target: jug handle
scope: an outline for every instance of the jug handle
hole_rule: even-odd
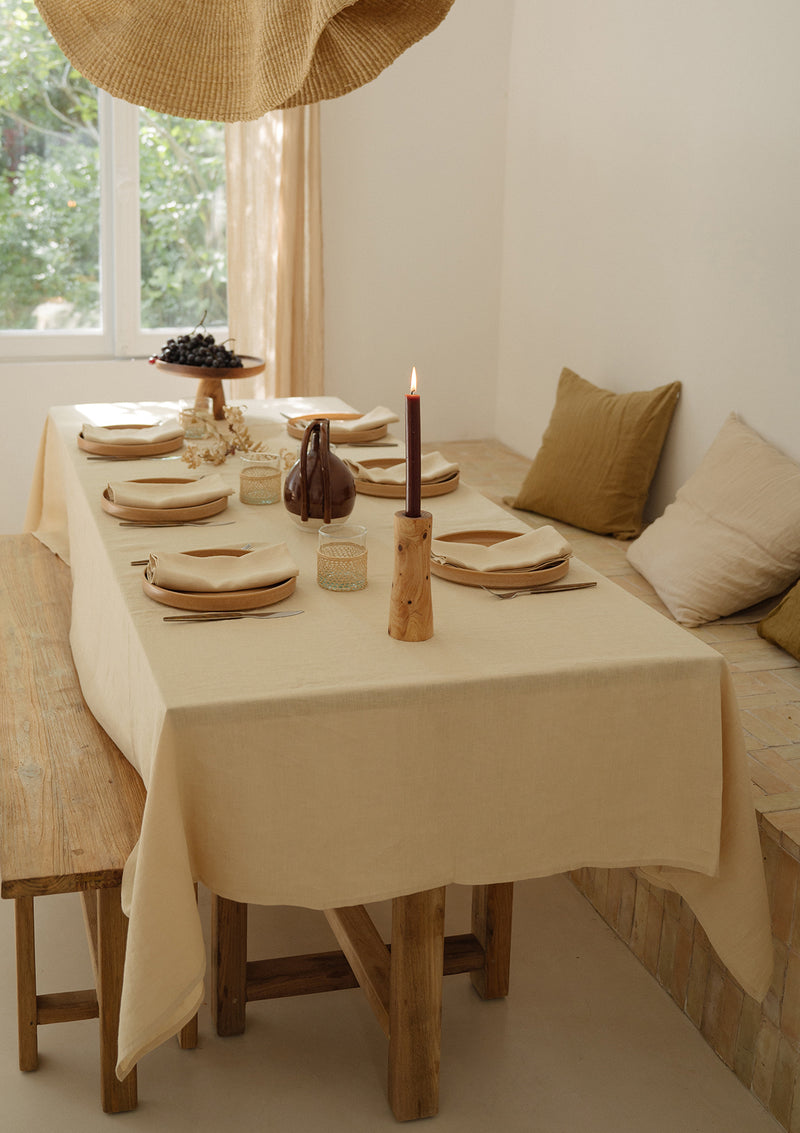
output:
[[[316,419],[308,425],[304,433],[300,457],[301,483],[301,508],[300,517],[302,522],[307,522],[309,517],[307,456],[308,449],[312,434],[319,433],[319,449],[323,491],[323,522],[328,525],[332,519],[331,489],[329,457],[329,432],[330,424],[328,419]]]
[[[323,488],[323,518],[326,525],[331,523],[332,517],[331,484],[329,457],[329,439],[330,423],[328,419],[324,419],[319,422],[320,426],[320,460],[322,472]]]

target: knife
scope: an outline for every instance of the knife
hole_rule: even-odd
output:
[[[186,622],[198,622],[232,620],[236,620],[244,618],[257,618],[261,619],[287,617],[302,614],[304,610],[283,610],[279,611],[259,612],[242,612],[238,611],[222,612],[201,612],[184,615],[165,616],[162,621],[171,623]]]

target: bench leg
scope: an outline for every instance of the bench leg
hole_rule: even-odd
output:
[[[15,923],[19,1065],[21,1071],[32,1071],[38,1068],[36,965],[35,960],[34,900],[31,896],[15,897]]]
[[[211,948],[214,972],[211,993],[211,1011],[218,1036],[229,1036],[244,1033],[247,993],[247,905],[212,894],[211,913],[212,929]]]
[[[503,998],[509,994],[511,933],[513,897],[513,883],[498,883],[473,887],[472,902],[472,932],[484,949],[485,953],[484,966],[470,973],[470,979],[478,995],[485,999]]]
[[[118,1034],[124,960],[127,931],[127,920],[121,908],[121,889],[117,888],[97,889],[97,992],[99,1011],[101,1058],[101,1097],[103,1111],[110,1113],[122,1112],[134,1109],[137,1104],[137,1076],[135,1067],[124,1080],[119,1081],[115,1071],[118,1053]]]
[[[388,1096],[394,1115],[401,1122],[435,1115],[438,1110],[444,941],[445,888],[438,888],[393,900],[390,985],[390,1019]]]

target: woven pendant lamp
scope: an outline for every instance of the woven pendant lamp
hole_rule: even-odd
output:
[[[436,28],[448,12],[454,0],[36,0],[37,6],[58,45],[75,68],[98,87],[127,102],[179,117],[230,122],[256,119],[272,109],[302,105],[338,97],[372,80],[405,50]]]

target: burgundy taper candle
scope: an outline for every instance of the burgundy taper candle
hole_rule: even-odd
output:
[[[406,398],[406,431],[405,436],[406,458],[406,516],[414,518],[419,517],[421,512],[421,445],[420,398],[416,391],[416,370],[412,368],[410,391]]]

